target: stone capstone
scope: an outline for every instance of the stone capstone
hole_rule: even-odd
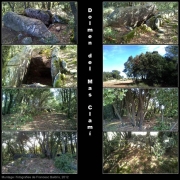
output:
[[[35,18],[41,20],[45,25],[49,25],[50,24],[52,15],[50,11],[48,10],[49,11],[45,11],[38,9],[28,8],[24,10],[26,16],[33,18]]]
[[[145,21],[151,16],[155,14],[156,10],[156,6],[154,4],[148,3],[147,4],[138,6],[122,8],[118,8],[113,11],[106,19],[104,25],[105,26],[126,26],[135,27],[138,25],[140,25]]]
[[[42,37],[47,38],[52,36],[51,32],[50,32],[42,21],[37,19],[31,18],[25,16],[19,15],[13,12],[8,12],[3,16],[4,26],[5,26],[12,29],[16,31],[22,31],[33,36],[41,38]]]

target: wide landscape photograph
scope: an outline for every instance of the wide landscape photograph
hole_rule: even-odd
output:
[[[115,2],[111,2],[105,1],[107,2],[103,2],[103,44],[178,44],[178,2],[167,1],[161,2]]]
[[[178,138],[179,134],[176,132],[172,132],[166,131],[168,132],[103,132],[103,173],[106,174],[178,174]]]
[[[36,88],[36,89],[30,88],[17,89],[2,88],[2,129],[7,131],[12,130],[35,131],[39,130],[43,131],[48,130],[77,130],[77,90],[72,88],[44,89],[40,89]]]
[[[178,131],[178,88],[161,88],[155,89],[125,88],[127,89],[121,88],[103,88],[103,131],[168,131],[166,130],[173,131]]]
[[[29,46],[23,45],[2,45],[2,86],[6,88],[16,87],[23,88],[48,88],[77,87],[77,45],[27,45]]]
[[[2,131],[1,138],[2,136],[2,150],[1,154],[2,170],[1,169],[2,174],[11,174],[9,175],[18,174],[51,174],[77,174],[77,132],[73,131],[72,132],[58,131]]]
[[[2,4],[2,32],[1,36],[2,40],[2,44],[16,44],[27,45],[34,44],[32,45],[49,44],[77,44],[77,2],[12,2],[8,2],[4,1]]]
[[[134,88],[138,87],[140,88],[163,87],[178,87],[178,45],[104,45],[103,48],[103,87],[112,87],[125,88],[129,87],[130,88]]]

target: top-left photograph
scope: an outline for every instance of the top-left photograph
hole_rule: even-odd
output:
[[[5,1],[7,2],[2,2],[2,26],[1,43],[5,45],[26,45],[30,44],[34,45],[49,44],[58,44],[56,45],[63,44],[77,44],[77,2],[73,1],[69,2],[14,2],[9,2]]]

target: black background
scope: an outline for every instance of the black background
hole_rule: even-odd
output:
[[[78,94],[78,152],[78,170],[77,174],[64,174],[31,175],[41,179],[54,179],[49,176],[54,177],[59,176],[59,179],[77,179],[81,178],[86,179],[105,178],[109,179],[110,178],[117,179],[123,176],[120,174],[103,174],[102,169],[102,134],[103,130],[102,123],[102,96],[103,84],[102,80],[103,68],[103,60],[102,56],[103,52],[102,35],[102,19],[103,21],[102,12],[102,5],[103,1],[87,1],[78,1],[77,13],[78,11],[78,27],[77,31],[78,39],[77,45],[78,53],[78,88],[77,86]],[[88,113],[89,115],[88,105],[92,105],[92,118],[92,124],[87,123],[89,118]],[[89,131],[87,128],[88,125],[92,125],[91,136],[89,136]],[[90,73],[89,69],[88,60],[92,60],[91,71]],[[89,22],[88,15],[92,15],[91,24],[89,27]],[[88,79],[93,79],[93,85],[87,83]],[[93,32],[88,34],[87,30],[88,28],[92,28]],[[92,59],[88,58],[88,53],[92,53]],[[92,8],[92,12],[88,14],[88,8]],[[88,45],[88,40],[92,40],[92,45]],[[88,91],[88,86],[92,87],[92,91]],[[88,93],[92,92],[92,97],[88,97]],[[88,39],[88,35],[92,35],[92,39]],[[4,177],[11,176],[11,174],[7,175],[3,174]],[[29,175],[17,175],[23,177],[24,177]],[[15,175],[13,179],[18,179]],[[47,176],[47,178],[43,178],[43,176]]]
[[[84,177],[88,177],[95,178],[95,175],[102,175],[102,74],[103,70],[102,57],[102,1],[86,1],[84,2],[78,2],[78,172],[79,176]],[[89,115],[88,105],[92,105],[91,115],[93,129],[91,131],[91,136],[89,136],[89,131],[86,127],[91,123],[88,123]],[[92,15],[91,24],[90,26],[89,23],[88,15]],[[88,79],[93,79],[93,85],[87,83]],[[88,60],[92,61],[91,68],[90,72],[89,69]],[[87,30],[88,28],[92,28],[93,32],[88,34]],[[93,58],[89,59],[88,56],[91,52]],[[88,41],[92,40],[92,45],[88,45]],[[88,91],[88,86],[92,87],[92,91]],[[92,97],[88,97],[88,93],[92,92]],[[92,12],[88,12],[88,8],[92,8]],[[92,39],[88,39],[88,35],[92,35]]]

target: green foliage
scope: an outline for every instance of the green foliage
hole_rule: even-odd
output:
[[[163,123],[161,119],[157,124],[157,125],[153,127],[153,130],[169,130],[170,129],[169,125],[165,122],[164,121]]]
[[[127,89],[119,89],[113,88],[115,89],[111,88],[104,88],[103,91],[103,106],[105,106],[105,105],[114,103],[116,99],[121,100],[122,100],[125,95],[125,92],[127,92]]]
[[[148,27],[144,24],[140,26],[135,28],[131,31],[122,37],[122,39],[125,43],[129,43],[131,40],[132,39],[136,36],[138,36],[142,33],[152,32],[151,31],[153,30],[149,27]]]
[[[110,6],[112,7],[104,8],[103,11],[103,17],[107,17],[108,15],[114,11],[114,7]]]
[[[116,8],[120,7],[124,7],[135,6],[143,5],[146,3],[144,2],[103,2],[103,9],[106,9],[112,7]],[[178,2],[150,2],[156,5],[158,9],[158,10],[177,9],[178,7]]]
[[[160,145],[160,143],[155,143],[155,146],[153,147],[151,147],[151,149],[153,153],[156,157],[158,157],[162,156],[165,152],[165,148]]]
[[[55,82],[54,86],[55,88],[62,87],[64,86],[66,77],[65,78],[65,74],[61,74],[60,72],[59,77]]]
[[[30,115],[25,115],[20,117],[19,119],[22,124],[26,124],[28,122],[32,121],[33,119],[31,115],[29,114]]]
[[[161,104],[165,106],[165,110],[164,108],[163,113],[165,117],[170,117],[168,116],[174,117],[178,116],[178,93],[177,89],[173,88],[168,88],[164,89],[160,89],[156,90],[156,97],[154,97],[154,100],[158,101],[160,105]]]
[[[155,52],[146,52],[146,54],[142,53],[141,54],[134,57],[130,56],[125,64],[124,63],[125,69],[122,71],[126,73],[128,77],[132,77],[136,79],[140,78],[143,82],[151,86],[158,84],[160,85],[164,84],[164,86],[177,86],[177,71],[178,73],[177,67],[177,63],[173,58],[177,57],[176,56],[176,50],[174,54],[171,53],[171,57],[169,56],[164,57],[159,54],[160,53],[153,51]]]
[[[129,43],[131,40],[132,39],[133,39],[136,34],[136,30],[135,29],[131,31],[127,34],[122,37],[122,38],[125,43]]]
[[[38,53],[45,55],[46,57],[50,57],[51,55],[51,49],[46,49],[48,48],[42,50]]]
[[[60,79],[56,81],[54,87],[57,88],[64,86],[63,85],[62,81]]]
[[[108,104],[104,106],[103,109],[103,118],[107,120],[108,119],[110,119],[115,118],[114,111],[113,113],[113,108],[111,104]]]
[[[178,158],[176,159],[172,159],[168,160],[170,159],[166,160],[168,159],[162,160],[162,162],[160,164],[160,166],[163,172],[170,173],[178,173]]]
[[[65,18],[58,15],[57,15],[59,19],[62,24],[68,24],[70,20]],[[72,22],[70,23],[74,23],[75,22],[71,19]]]
[[[67,153],[65,154],[61,154],[61,156],[60,157],[56,157],[55,160],[55,166],[61,170],[65,171],[66,172],[70,172],[72,168],[71,169],[72,158],[71,154]]]
[[[53,34],[49,37],[47,37],[44,39],[44,43],[47,44],[56,44],[57,42],[57,38],[55,34]]]
[[[46,157],[45,154],[40,154],[40,158],[45,158]]]
[[[178,46],[172,45],[167,46],[165,47],[166,55],[165,53],[166,57],[168,57],[176,61],[178,61]]]
[[[105,27],[104,30],[103,35],[104,39],[104,43],[106,44],[110,44],[117,43],[116,38],[116,37],[118,34],[118,32],[113,30],[111,27]]]

